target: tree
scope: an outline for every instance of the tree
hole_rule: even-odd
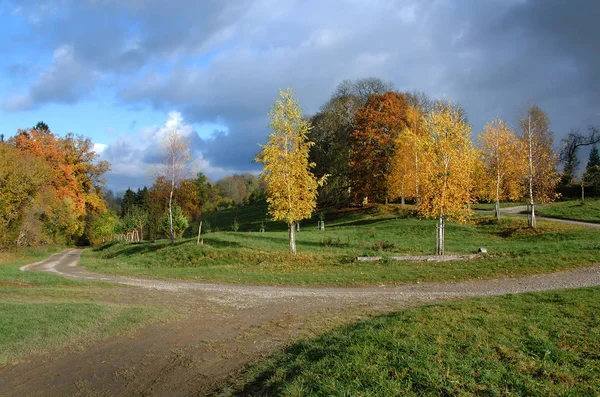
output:
[[[236,205],[241,205],[247,197],[248,192],[246,184],[246,180],[241,175],[236,174],[228,176],[216,183],[220,189],[222,196],[228,198],[232,199]]]
[[[294,97],[291,88],[280,92],[280,96],[272,107],[269,115],[271,122],[269,126],[273,132],[269,136],[269,142],[263,146],[261,151],[256,157],[256,161],[260,162],[265,166],[260,176],[267,184],[267,200],[269,208],[269,214],[276,220],[285,220],[289,228],[289,236],[290,252],[296,254],[295,228],[297,222],[310,216],[316,207],[317,187],[323,183],[324,178],[318,180],[310,170],[316,165],[309,162],[309,149],[312,144],[307,137],[310,127],[309,123],[304,119],[298,102]]]
[[[319,201],[325,205],[344,206],[350,202],[350,166],[352,151],[352,144],[349,136],[355,128],[355,115],[357,110],[364,106],[371,95],[376,94],[383,94],[394,89],[393,84],[376,78],[367,78],[353,81],[345,80],[339,84],[330,100],[323,105],[317,114],[311,117],[310,121],[313,127],[311,131],[311,140],[315,143],[310,149],[310,161],[315,163],[314,174],[319,178],[327,174],[328,183],[319,190]]]
[[[159,175],[164,177],[169,183],[169,194],[168,209],[170,226],[168,229],[170,232],[170,242],[173,246],[175,238],[173,220],[173,198],[175,190],[185,178],[191,158],[189,146],[189,142],[184,139],[182,135],[178,133],[177,129],[173,127],[165,136],[162,143],[165,157],[163,166],[159,171]]]
[[[529,202],[531,209],[529,220],[529,226],[536,228],[535,207],[535,203],[538,202],[542,203],[551,200],[554,194],[554,190],[558,181],[558,175],[556,171],[556,166],[557,160],[553,151],[553,135],[550,129],[550,123],[546,114],[534,103],[527,109],[527,115],[523,117],[518,121],[521,128],[521,149],[527,165],[527,183]]]
[[[586,166],[586,170],[588,170],[595,166],[600,166],[600,154],[598,149],[596,145],[593,145],[592,149],[589,156],[588,162]]]
[[[165,233],[166,236],[173,239],[181,237],[186,228],[189,226],[189,222],[183,213],[181,208],[178,204],[173,204],[168,211],[165,212],[162,217],[160,222],[161,228]]]
[[[581,146],[585,146],[594,145],[600,141],[600,134],[597,128],[593,127],[589,127],[589,132],[587,136],[585,136],[576,129],[572,129],[566,138],[561,139],[562,145],[559,156],[560,161],[564,163],[563,171],[561,177],[561,185],[565,186],[569,186],[573,181],[579,165],[579,161],[577,157],[577,152]]]
[[[121,205],[121,216],[124,217],[129,213],[131,209],[137,205],[137,199],[135,193],[132,189],[128,188],[124,193]]]
[[[584,198],[583,195],[583,188],[584,184],[591,188],[592,194],[598,195],[600,192],[600,154],[596,145],[594,145],[591,150],[585,172],[582,178],[582,202]]]
[[[414,143],[414,137],[409,129],[405,129],[396,138],[394,155],[392,157],[390,173],[387,178],[388,191],[390,199],[394,200],[399,197],[401,198],[401,204],[404,205],[406,197],[416,197],[416,172],[415,165],[416,147]]]
[[[0,247],[16,240],[18,231],[20,230],[28,208],[33,205],[44,186],[49,183],[50,169],[42,160],[33,155],[26,153],[21,153],[13,146],[6,144],[0,144]]]
[[[89,241],[93,244],[99,244],[108,240],[114,235],[115,225],[118,219],[117,214],[111,210],[109,210],[95,217],[91,224],[88,235]]]
[[[380,202],[387,201],[389,194],[387,181],[392,165],[391,160],[394,154],[397,136],[407,127],[407,116],[408,106],[403,95],[397,93],[389,92],[382,95],[372,95],[363,108],[359,109],[356,115],[356,126],[351,135],[352,146],[351,177],[354,195],[358,199],[368,198]]]
[[[418,208],[419,213],[426,217],[437,217],[439,221],[438,228],[436,254],[443,255],[445,250],[444,243],[445,223],[447,219],[464,222],[471,213],[467,205],[471,200],[471,185],[472,181],[470,175],[475,155],[474,147],[470,139],[471,131],[470,125],[465,123],[464,119],[455,107],[440,103],[429,114],[425,123],[427,134],[420,140],[421,155],[423,159],[422,165],[421,198]]]
[[[519,147],[519,142],[514,132],[500,119],[495,119],[485,125],[484,129],[478,138],[480,145],[482,157],[486,172],[487,180],[491,182],[491,193],[489,196],[493,198],[496,204],[495,209],[497,219],[500,220],[500,200],[508,198],[515,201],[519,196],[520,185],[524,176]]]

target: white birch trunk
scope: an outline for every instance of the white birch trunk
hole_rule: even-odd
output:
[[[295,255],[296,253],[296,241],[295,236],[296,226],[294,222],[291,222],[289,226],[289,235],[290,249],[290,253]]]
[[[201,232],[202,228],[202,219],[199,224],[198,234],[197,241],[197,245],[200,245]]]

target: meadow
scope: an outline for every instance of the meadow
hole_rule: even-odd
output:
[[[222,395],[251,396],[440,396],[461,395],[596,396],[600,390],[600,287],[584,289],[472,299],[404,310],[396,313],[359,322],[294,344],[264,361],[247,368],[245,373],[222,391]]]
[[[600,261],[600,243],[597,230],[550,222],[540,221],[537,229],[529,229],[524,218],[505,216],[498,222],[490,215],[477,215],[467,224],[448,223],[446,229],[446,254],[470,254],[485,246],[489,254],[480,258],[467,261],[437,262],[400,262],[392,260],[391,256],[432,254],[435,247],[435,221],[420,219],[409,208],[392,205],[334,211],[324,214],[326,229],[322,232],[316,230],[317,216],[302,223],[297,237],[298,255],[288,255],[288,236],[285,223],[265,222],[265,205],[254,205],[220,212],[208,218],[210,232],[203,235],[203,245],[196,245],[196,237],[180,238],[173,247],[165,240],[136,243],[110,242],[84,253],[81,264],[94,272],[143,277],[184,279],[235,283],[356,286],[374,284],[391,284],[426,281],[445,281],[545,273],[569,268],[594,265]],[[357,256],[378,256],[383,258],[378,262],[358,262]],[[266,229],[265,233],[258,232],[262,224]],[[232,231],[235,221],[239,231]]]
[[[0,253],[0,323],[0,366],[15,363],[30,355],[71,350],[85,347],[104,339],[139,327],[167,316],[161,309],[153,306],[129,305],[111,302],[106,298],[113,286],[103,283],[70,280],[59,276],[46,273],[20,271],[18,267],[44,259],[56,252],[62,251],[65,247],[55,246],[46,246],[41,248],[22,248]]]

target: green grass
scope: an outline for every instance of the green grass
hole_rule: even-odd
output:
[[[66,345],[71,348],[78,346],[84,346],[124,330],[144,324],[160,314],[155,308],[150,310],[140,307],[130,307],[88,302],[47,302],[25,303],[0,300],[0,365],[15,362],[26,355],[44,353]]]
[[[596,223],[600,223],[600,199],[586,199],[584,204],[581,204],[580,200],[576,200],[562,201],[540,206],[536,206],[536,213],[540,216],[559,218],[564,219],[577,220]]]
[[[246,375],[222,393],[243,396],[440,396],[460,395],[597,396],[600,392],[600,287],[575,290],[474,299],[407,310],[340,328],[315,339],[301,341],[248,369]]]
[[[56,275],[45,273],[20,271],[18,267],[45,259],[54,253],[62,251],[64,247],[47,246],[38,248],[26,248],[0,252],[0,366],[17,362],[31,354],[38,354],[57,351],[65,347],[85,346],[107,337],[168,316],[161,309],[150,306],[121,305],[93,302],[111,286],[105,283],[72,280]]]
[[[411,216],[409,210],[403,210],[396,206],[383,206],[328,214],[325,232],[315,231],[316,221],[304,222],[297,236],[298,254],[294,256],[288,254],[288,237],[284,225],[281,231],[253,232],[217,232],[204,235],[204,246],[196,246],[195,239],[183,239],[171,246],[164,240],[151,243],[110,243],[84,254],[81,264],[92,271],[115,274],[162,278],[175,278],[239,283],[341,285],[387,284],[422,281],[442,281],[540,273],[575,267],[587,266],[600,262],[600,242],[597,231],[561,224],[540,221],[537,230],[527,228],[525,218],[505,217],[498,223],[490,216],[477,216],[472,223],[464,225],[448,223],[446,233],[446,253],[474,253],[480,247],[487,247],[490,256],[476,260],[435,263],[410,263],[385,260],[375,263],[356,262],[355,257],[365,255],[389,256],[407,254],[432,254],[435,243],[435,221],[424,220]],[[238,221],[242,220],[243,209],[239,209]]]
[[[495,210],[495,203],[491,202],[493,203],[477,203],[472,205],[472,209],[475,210],[487,210],[491,211]],[[525,202],[519,201],[517,202],[501,202],[500,205],[501,208],[505,208],[519,206],[528,204]]]

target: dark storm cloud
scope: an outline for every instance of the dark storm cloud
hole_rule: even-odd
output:
[[[217,122],[223,124],[226,131],[209,138],[193,138],[193,147],[213,166],[222,170],[255,170],[252,159],[268,133],[268,112],[279,88],[293,87],[306,113],[314,113],[343,79],[374,76],[393,81],[400,90],[421,90],[434,97],[445,95],[465,106],[476,133],[488,120],[501,116],[514,126],[519,111],[533,98],[548,114],[559,139],[572,127],[600,124],[600,57],[599,38],[600,2],[586,1],[531,0],[451,1],[412,1],[282,2],[273,1],[205,2],[190,0],[175,2],[132,0],[92,0],[85,2],[65,2],[69,6],[51,15],[53,29],[49,30],[41,23],[32,23],[32,28],[47,35],[46,41],[53,49],[70,48],[70,64],[63,68],[52,66],[33,81],[28,94],[11,102],[14,110],[52,101],[74,102],[98,84],[112,89],[124,106],[149,106],[164,111],[179,110],[188,123]],[[143,157],[148,163],[156,161],[156,153],[146,153]],[[62,73],[72,76],[65,80]]]

